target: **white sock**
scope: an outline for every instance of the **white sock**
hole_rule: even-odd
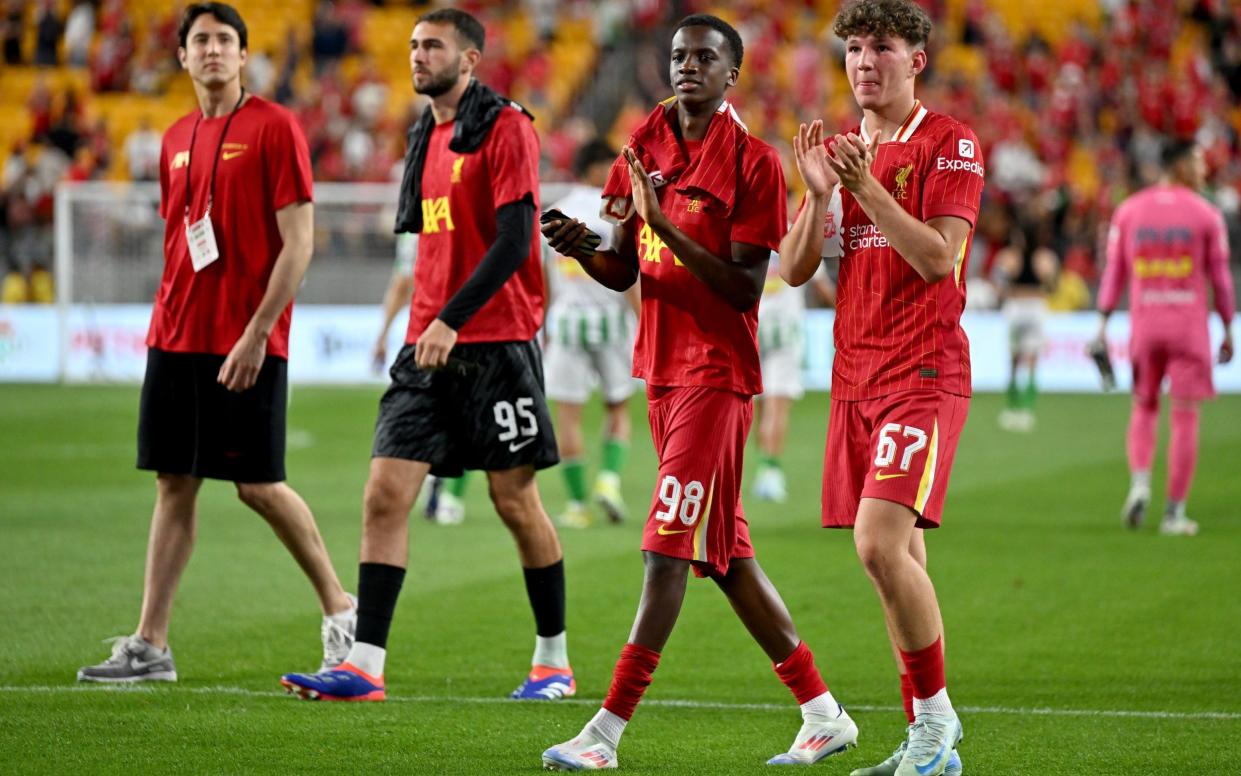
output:
[[[943,688],[930,698],[926,699],[913,698],[913,703],[915,718],[927,713],[946,715],[951,715],[955,713],[945,688]]]
[[[626,720],[602,707],[585,727],[581,733],[592,735],[606,743],[614,750],[618,747],[620,739],[627,724]]]
[[[1131,473],[1131,488],[1135,488],[1140,487],[1149,491],[1150,487],[1151,475],[1149,471],[1135,471]]]
[[[379,678],[383,677],[386,649],[362,642],[355,641],[351,648],[345,661],[356,667],[368,675]]]
[[[828,691],[814,698],[807,702],[800,705],[802,715],[804,723],[825,723],[837,718],[841,712],[841,706],[834,698],[832,692]]]
[[[532,665],[540,665],[558,668],[566,668],[570,666],[567,656],[567,645],[566,632],[562,631],[559,635],[548,637],[536,636],[536,643],[532,659]]]

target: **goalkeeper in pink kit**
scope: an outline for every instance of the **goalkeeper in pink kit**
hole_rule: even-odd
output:
[[[1202,150],[1189,141],[1172,141],[1163,151],[1163,176],[1159,182],[1131,196],[1115,211],[1108,236],[1106,266],[1098,298],[1101,319],[1098,340],[1103,342],[1108,318],[1117,305],[1127,282],[1129,291],[1134,402],[1126,441],[1132,482],[1121,515],[1128,527],[1139,528],[1150,500],[1150,470],[1155,448],[1161,388],[1165,377],[1169,379],[1172,402],[1167,503],[1160,529],[1166,535],[1196,535],[1198,524],[1186,517],[1185,504],[1196,463],[1200,401],[1214,397],[1212,358],[1208,329],[1208,283],[1225,332],[1218,354],[1219,363],[1228,363],[1234,354],[1230,327],[1235,308],[1226,229],[1220,212],[1198,193],[1206,177]]]

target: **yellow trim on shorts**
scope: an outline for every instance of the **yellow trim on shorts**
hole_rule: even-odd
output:
[[[933,431],[930,443],[930,449],[927,455],[914,507],[916,512],[922,514],[928,501],[934,482],[934,476],[937,459],[938,427],[938,418],[934,422]]]
[[[710,509],[713,501],[714,479],[713,475],[698,526],[693,535],[693,558],[697,561],[708,562],[706,527],[709,523]]]

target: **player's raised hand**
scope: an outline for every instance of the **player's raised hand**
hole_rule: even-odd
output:
[[[543,235],[552,249],[561,255],[576,258],[585,258],[577,252],[590,229],[580,220],[570,218],[568,219],[555,219],[542,224],[540,228]]]
[[[1220,346],[1218,357],[1218,363],[1223,364],[1231,363],[1234,353],[1234,347],[1232,335],[1230,331],[1226,331],[1224,339]]]
[[[800,124],[798,133],[793,140],[797,168],[810,194],[825,198],[839,181],[839,178],[828,162],[827,151],[823,141],[823,122],[815,119],[809,127],[804,123]]]
[[[878,146],[881,141],[881,133],[877,132],[868,143],[855,133],[844,135],[835,135],[827,144],[828,155],[827,160],[831,168],[838,176],[842,186],[853,192],[857,192],[872,179],[871,168]]]
[[[449,355],[457,340],[457,332],[436,317],[427,327],[416,341],[415,360],[418,367],[424,369],[436,369],[444,367],[447,363]]]
[[[633,148],[625,145],[621,151],[628,163],[632,192],[632,196],[636,212],[646,223],[651,224],[663,217],[656,192],[644,167]]]
[[[231,392],[242,392],[252,387],[256,382],[266,354],[266,339],[255,334],[246,329],[230,351],[217,375],[217,381]]]

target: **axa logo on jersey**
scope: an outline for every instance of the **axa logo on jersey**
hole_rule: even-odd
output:
[[[454,231],[454,227],[448,196],[442,196],[437,198],[421,200],[423,215],[423,233],[430,234],[445,231]]]

